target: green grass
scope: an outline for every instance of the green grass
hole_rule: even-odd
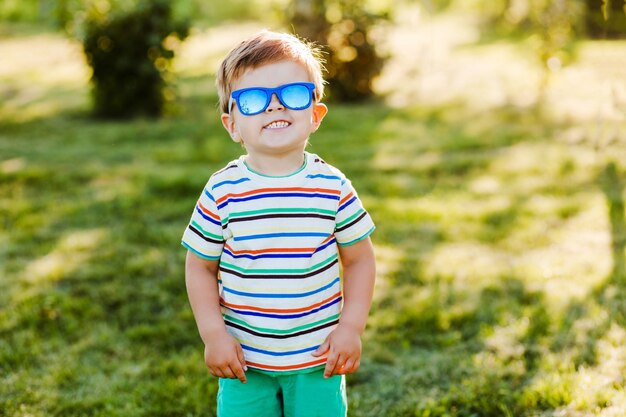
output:
[[[587,141],[569,142],[558,139],[572,126],[554,119],[547,111],[504,106],[485,113],[460,104],[415,105],[400,109],[373,103],[349,106],[331,104],[329,114],[308,148],[342,169],[352,180],[379,227],[373,236],[379,267],[376,295],[367,332],[362,369],[348,379],[351,416],[622,416],[626,407],[626,326],[624,266],[624,166],[610,167],[609,160],[624,161],[626,149],[619,139],[599,152]],[[0,90],[6,100],[0,111],[0,416],[214,416],[216,384],[203,365],[201,344],[186,297],[183,272],[184,252],[178,244],[196,199],[209,175],[241,152],[222,130],[216,113],[214,91],[206,78],[180,73],[178,113],[157,121],[105,122],[88,118],[85,81],[55,85],[37,84],[37,101],[18,101],[10,90]],[[3,79],[27,85],[29,75],[14,71]]]

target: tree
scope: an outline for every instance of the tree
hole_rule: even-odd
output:
[[[585,0],[586,9],[585,16],[585,22],[588,35],[592,38],[626,38],[626,0]]]
[[[296,34],[316,43],[326,49],[327,55],[325,67],[328,73],[326,78],[329,84],[330,98],[342,101],[354,101],[364,99],[373,96],[372,83],[375,77],[380,74],[385,60],[376,47],[372,29],[377,25],[389,19],[389,11],[369,12],[361,0],[293,0],[289,14],[289,24],[293,25]]]
[[[96,115],[109,118],[128,118],[140,115],[151,116],[160,116],[163,110],[164,104],[169,97],[165,78],[168,72],[170,62],[174,55],[174,38],[183,39],[188,35],[188,22],[173,23],[170,5],[167,0],[141,1],[134,11],[116,16],[107,15],[100,18],[93,18],[87,22],[86,33],[83,45],[88,62],[93,71],[91,79],[93,84],[92,93]]]

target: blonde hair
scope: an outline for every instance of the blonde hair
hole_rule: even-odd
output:
[[[323,98],[324,87],[322,50],[315,45],[293,35],[285,33],[280,33],[264,30],[243,41],[229,52],[220,65],[216,80],[216,84],[219,96],[219,105],[223,113],[228,113],[229,100],[234,82],[242,76],[247,70],[257,68],[264,65],[287,60],[301,64],[306,70],[311,80],[315,85],[315,100],[319,101]]]

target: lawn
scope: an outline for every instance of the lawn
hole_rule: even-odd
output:
[[[625,43],[582,43],[579,62],[555,76],[544,103],[527,104],[536,74],[524,53],[514,44],[472,45],[464,38],[449,47],[450,57],[426,55],[421,84],[410,69],[421,62],[397,56],[380,82],[388,99],[355,105],[330,104],[330,112],[308,148],[343,170],[352,180],[378,226],[373,236],[379,270],[375,299],[364,341],[364,361],[358,373],[349,377],[350,417],[437,416],[626,416],[626,296],[624,194],[625,187],[626,125],[621,99],[624,76],[613,67],[625,57]],[[186,297],[183,272],[184,250],[178,245],[194,204],[209,174],[241,153],[219,125],[212,71],[231,40],[257,29],[249,24],[197,32],[186,42],[176,68],[179,99],[165,119],[124,122],[99,121],[89,118],[88,73],[78,45],[53,32],[0,25],[0,340],[0,416],[213,416],[217,384],[204,367],[201,344]],[[394,76],[410,87],[392,90]],[[448,85],[444,96],[431,93]],[[508,66],[496,65],[504,55]]]

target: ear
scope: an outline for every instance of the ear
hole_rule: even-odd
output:
[[[237,143],[241,142],[241,138],[237,129],[234,118],[231,114],[223,113],[221,116],[221,120],[224,127],[228,132],[232,140]]]
[[[312,120],[311,118],[312,124],[312,128],[311,133],[315,132],[319,127],[323,119],[328,112],[328,108],[325,104],[321,103],[315,103],[313,109]]]

